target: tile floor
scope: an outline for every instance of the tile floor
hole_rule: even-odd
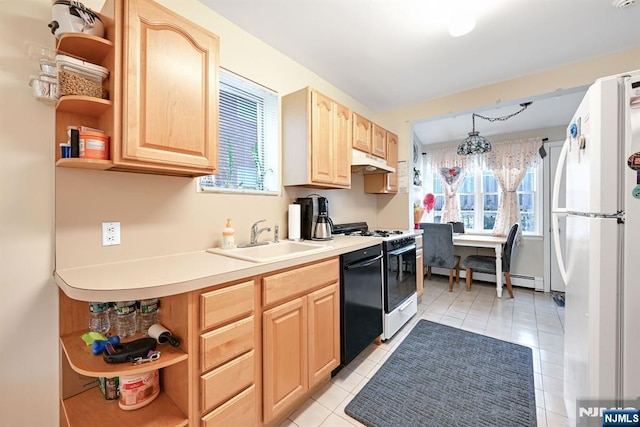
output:
[[[498,299],[495,295],[495,284],[475,282],[470,292],[466,292],[464,282],[454,286],[453,292],[448,293],[448,279],[442,276],[432,276],[432,280],[424,282],[424,293],[419,300],[418,314],[391,339],[379,345],[372,344],[286,420],[280,427],[318,427],[363,426],[343,412],[344,408],[375,373],[420,319],[425,319],[527,346],[533,349],[533,364],[538,426],[546,427],[569,426],[562,395],[563,389],[563,356],[564,308],[557,307],[549,294],[522,288],[515,288],[515,299],[509,299],[505,288],[506,298]]]

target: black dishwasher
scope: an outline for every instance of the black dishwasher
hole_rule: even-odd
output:
[[[341,255],[341,347],[341,366],[345,366],[350,362],[381,334],[383,330],[382,281],[382,252],[380,244]]]

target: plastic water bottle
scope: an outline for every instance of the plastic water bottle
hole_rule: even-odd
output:
[[[117,315],[116,310],[116,303],[114,302],[109,302],[108,305],[109,306],[108,311],[108,315],[111,327],[115,328]]]
[[[158,298],[152,298],[148,299],[140,300],[140,313],[139,332],[143,334],[147,334],[149,327],[158,322],[158,306],[159,308]]]
[[[115,332],[121,339],[135,335],[136,331],[136,301],[120,301],[116,303],[116,317]]]
[[[89,309],[90,313],[89,324],[89,329],[94,332],[105,333],[110,330],[110,325],[108,309],[108,303],[102,302],[89,302]]]

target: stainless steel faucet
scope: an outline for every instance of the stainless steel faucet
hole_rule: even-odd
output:
[[[258,224],[262,222],[263,222],[267,221],[263,219],[263,220],[256,221],[252,226],[251,229],[251,235],[250,242],[248,245],[244,245],[245,247],[250,246],[265,245],[269,243],[267,242],[259,242],[257,241],[259,237],[260,234],[265,231],[269,232],[271,229],[270,227],[258,228]]]

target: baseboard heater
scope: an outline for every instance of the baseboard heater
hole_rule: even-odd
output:
[[[533,289],[537,291],[543,291],[544,287],[544,281],[542,277],[523,275],[512,273],[511,278],[512,285],[527,288]],[[496,282],[496,276],[493,274],[489,274],[477,272],[474,272],[473,276],[475,280],[490,282]],[[449,270],[445,268],[432,267],[432,274],[444,275],[448,277],[449,273]],[[460,269],[461,284],[465,278],[466,279],[466,269]],[[504,280],[503,285],[504,287]]]

